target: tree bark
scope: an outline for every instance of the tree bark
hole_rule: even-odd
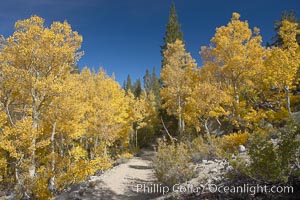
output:
[[[207,134],[208,133],[209,135],[210,132],[208,126],[208,119],[205,119],[204,122],[204,126]]]
[[[32,94],[33,106],[32,117],[33,121],[32,123],[34,134],[32,134],[31,150],[31,163],[29,169],[29,174],[31,179],[34,179],[36,169],[35,156],[36,137],[36,135],[38,131],[39,120],[38,105],[36,93],[35,89],[32,89]]]
[[[107,153],[107,145],[105,143],[104,148],[104,154],[106,157]]]
[[[179,133],[182,134],[184,133],[184,120],[182,118],[181,109],[182,111],[181,106],[181,98],[179,95],[178,100],[178,107],[179,111],[178,120],[178,125]]]
[[[90,154],[91,159],[94,159],[96,155],[96,150],[98,147],[99,139],[98,135],[95,140],[94,147],[93,151],[91,151],[91,156]]]
[[[8,117],[11,125],[14,127],[16,127],[16,125],[14,123],[9,110],[9,105],[8,101],[4,104],[7,104],[5,106],[5,110]]]
[[[285,92],[286,104],[287,112],[288,110],[290,117],[292,113],[291,111],[290,100],[289,91],[289,87],[290,86],[286,85],[284,87]]]
[[[50,139],[51,143],[51,158],[52,156],[51,165],[51,169],[53,176],[50,178],[49,183],[49,187],[48,185],[49,190],[53,192],[56,188],[55,183],[55,167],[56,163],[55,158],[55,142],[56,126],[57,122],[55,118],[54,124],[53,122],[51,137]]]
[[[177,139],[171,136],[166,126],[165,125],[163,120],[161,116],[161,121],[166,132],[170,138],[172,140],[176,140],[177,142]]]
[[[137,142],[137,128],[135,131],[135,145],[137,149],[138,140]]]
[[[238,93],[236,84],[234,84],[234,101],[235,99],[234,104],[234,111],[233,113],[237,116],[239,116],[239,106],[240,100],[239,93]]]

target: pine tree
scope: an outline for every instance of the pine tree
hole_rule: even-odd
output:
[[[6,40],[3,35],[0,35],[0,53],[5,46],[7,44]]]
[[[161,66],[163,67],[164,63],[165,65],[165,60],[163,52],[166,50],[168,42],[169,43],[173,43],[178,39],[182,41],[183,41],[183,34],[181,30],[181,26],[178,21],[178,18],[174,2],[173,2],[171,6],[168,23],[166,27],[166,30],[164,39],[164,44],[165,45],[161,46],[161,54],[163,57]]]
[[[122,90],[123,88],[126,92],[126,84],[127,84],[126,80],[124,80],[122,86]]]
[[[134,94],[136,98],[139,98],[142,92],[141,83],[140,79],[137,79],[134,85]]]
[[[157,108],[160,108],[161,104],[160,91],[160,79],[157,77],[155,68],[153,68],[151,79],[151,89],[155,97],[155,100]]]
[[[130,75],[128,74],[126,84],[126,86],[125,89],[127,93],[130,89],[131,93],[133,91],[132,88],[132,83]]]
[[[143,85],[145,90],[148,95],[151,89],[151,76],[148,69],[146,69],[146,72],[144,76],[143,77]]]
[[[272,38],[273,43],[270,43],[272,44],[267,46],[274,46],[281,47],[283,44],[283,40],[279,33],[280,29],[282,26],[282,22],[285,20],[290,21],[288,22],[298,23],[298,25],[297,29],[300,30],[300,19],[297,18],[294,11],[293,10],[289,11],[290,12],[285,11],[282,13],[281,18],[280,20],[276,20],[274,26],[274,31],[276,31],[276,35]],[[297,34],[296,38],[298,43],[299,45],[300,43],[300,34]]]

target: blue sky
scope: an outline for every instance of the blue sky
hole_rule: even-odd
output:
[[[79,64],[80,68],[86,66],[96,69],[101,66],[111,75],[114,71],[117,81],[122,83],[129,73],[133,79],[140,78],[144,75],[146,68],[152,69],[154,67],[159,71],[161,58],[160,51],[160,47],[163,43],[163,39],[168,18],[171,0],[51,0],[9,0],[1,3],[0,10],[0,33],[6,37],[12,34],[14,24],[17,20],[29,18],[32,15],[38,15],[46,20],[46,25],[50,25],[54,21],[62,21],[66,20],[71,24],[73,29],[79,32],[83,37],[82,49],[85,53],[84,57],[80,60]],[[231,17],[232,12],[240,12],[242,20],[248,20],[251,27],[260,27],[264,45],[274,34],[273,29],[274,21],[280,18],[282,11],[293,9],[296,13],[297,17],[300,18],[300,2],[297,0],[174,0],[184,36],[187,49],[201,66],[201,60],[199,54],[200,46],[209,45],[209,41],[213,37],[216,27],[222,26],[227,24]]]

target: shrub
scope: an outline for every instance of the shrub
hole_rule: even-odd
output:
[[[191,152],[192,160],[195,162],[202,161],[200,160],[207,159],[213,159],[220,158],[224,157],[225,153],[222,148],[221,149],[223,143],[222,138],[210,134],[206,134],[206,136],[205,138],[201,136],[198,137],[193,140],[191,144]]]
[[[230,152],[231,153],[237,150],[238,146],[241,145],[245,145],[247,142],[249,135],[248,131],[243,133],[239,132],[238,133],[234,133],[227,135],[223,136],[222,141],[223,139],[223,147],[226,152]]]
[[[298,126],[293,122],[283,128],[278,130],[278,135],[277,142],[274,144],[270,138],[266,134],[259,132],[253,134],[250,139],[250,146],[249,150],[250,160],[250,164],[248,168],[249,176],[266,181],[277,182],[286,182],[288,178],[297,173],[299,173],[299,169],[294,168],[295,164],[299,161],[300,143],[299,139],[300,133],[300,126]]]
[[[194,176],[193,165],[190,160],[190,155],[187,146],[183,143],[179,143],[177,144],[173,141],[168,145],[165,139],[160,141],[158,145],[157,153],[154,157],[153,161],[153,165],[157,179],[161,182],[165,184],[170,186],[179,183],[184,182],[190,179]]]
[[[191,155],[192,159],[194,162],[198,162],[204,159],[208,159],[210,154],[210,149],[208,144],[204,142],[204,140],[202,136],[199,136],[192,141],[191,146]]]

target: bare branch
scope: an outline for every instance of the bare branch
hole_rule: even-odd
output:
[[[171,136],[165,125],[163,120],[161,116],[161,120],[164,128],[166,132],[167,133],[171,140],[173,140],[177,141],[177,139],[176,138]]]

